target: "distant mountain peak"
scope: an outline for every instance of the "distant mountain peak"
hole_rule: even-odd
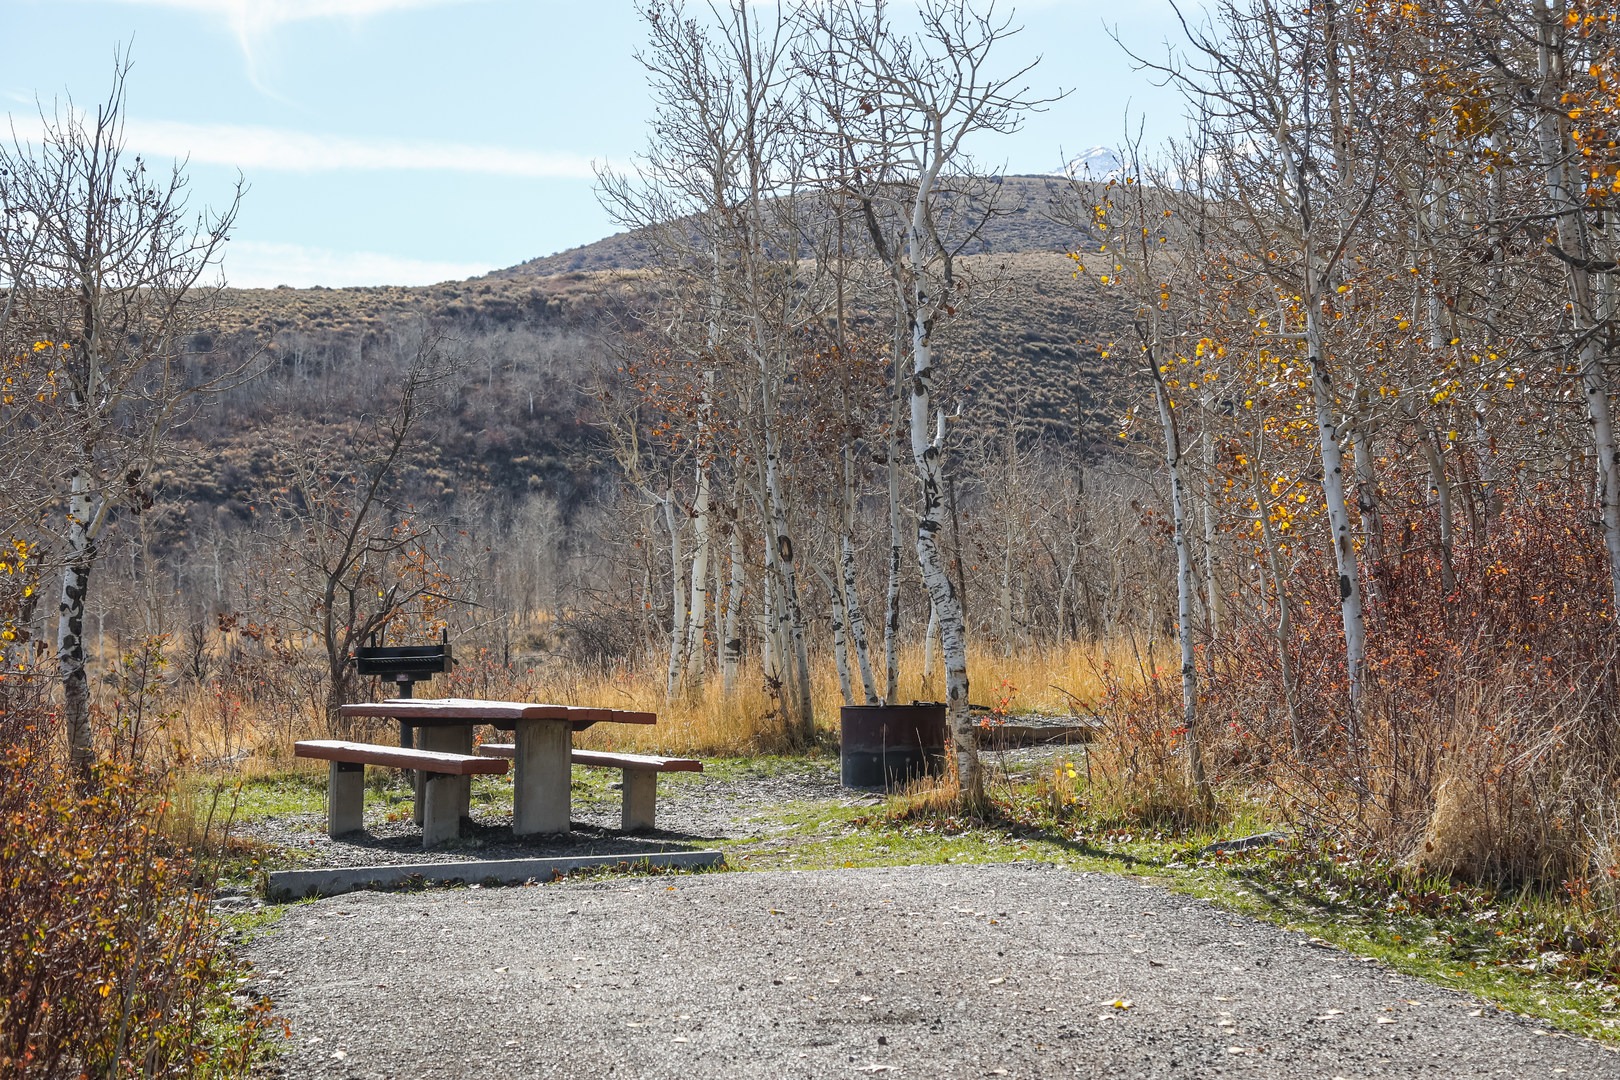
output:
[[[1117,178],[1123,174],[1123,165],[1115,151],[1107,146],[1095,146],[1072,158],[1058,175],[1073,179],[1096,181],[1105,181]]]

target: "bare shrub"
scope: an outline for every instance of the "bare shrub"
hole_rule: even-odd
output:
[[[1335,612],[1329,601],[1299,604],[1291,657],[1298,678],[1293,713],[1304,736],[1295,750],[1274,633],[1261,613],[1244,615],[1206,656],[1206,711],[1213,729],[1210,765],[1219,780],[1272,790],[1302,825],[1364,854],[1487,884],[1557,888],[1565,880],[1584,879],[1605,861],[1602,822],[1611,821],[1620,789],[1620,759],[1612,729],[1620,704],[1615,633],[1603,594],[1591,584],[1604,578],[1602,538],[1577,525],[1580,493],[1540,491],[1535,498],[1508,505],[1487,536],[1453,554],[1448,568],[1420,522],[1406,539],[1407,554],[1385,565],[1373,626],[1371,661],[1353,740],[1347,716]],[[1166,711],[1148,696],[1128,703],[1124,721],[1140,727]],[[1314,601],[1312,581],[1321,581],[1321,561],[1306,559],[1291,589]],[[1137,762],[1153,751],[1153,737],[1130,730]]]
[[[245,1073],[266,1014],[230,1002],[238,966],[222,947],[220,930],[195,879],[200,867],[164,833],[166,801],[128,765],[100,764],[92,783],[84,784],[59,759],[57,722],[30,684],[13,679],[0,683],[0,1075],[34,1077],[231,1075]]]

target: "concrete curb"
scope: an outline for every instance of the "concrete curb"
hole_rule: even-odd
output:
[[[577,856],[352,867],[271,872],[268,877],[264,896],[272,902],[331,896],[364,889],[392,889],[411,883],[517,884],[532,881],[545,881],[580,870],[610,868],[630,870],[653,868],[686,869],[716,868],[724,865],[724,854],[717,849],[629,854]]]

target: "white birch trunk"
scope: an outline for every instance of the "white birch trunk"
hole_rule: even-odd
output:
[[[1012,650],[1013,601],[1012,578],[1013,534],[1010,521],[1007,525],[1005,536],[1003,564],[997,597],[999,632],[1003,654],[1010,655]]]
[[[1339,601],[1346,652],[1346,670],[1349,693],[1347,731],[1353,743],[1358,740],[1356,710],[1359,703],[1365,654],[1365,631],[1359,568],[1347,506],[1343,456],[1339,442],[1335,396],[1320,323],[1320,296],[1310,255],[1307,251],[1306,322],[1307,344],[1322,474],[1322,488],[1333,541]]]
[[[762,580],[761,612],[756,619],[760,642],[762,677],[773,696],[780,698],[783,679],[781,667],[782,650],[777,637],[777,626],[775,614],[777,603],[777,588],[773,564],[768,568]]]
[[[937,617],[940,646],[944,668],[947,715],[955,749],[962,800],[969,805],[978,805],[983,799],[982,777],[977,749],[977,737],[968,706],[969,686],[965,650],[965,629],[959,595],[950,579],[937,539],[943,524],[941,513],[944,482],[942,454],[945,431],[944,416],[930,417],[932,361],[925,328],[919,313],[914,330],[913,345],[915,380],[912,398],[912,448],[922,487],[922,504],[919,512],[916,549],[923,580]]]
[[[711,515],[709,483],[706,469],[700,465],[697,470],[694,506],[694,551],[692,556],[690,613],[685,646],[687,687],[692,690],[701,689],[706,671],[706,643],[707,619],[710,602],[708,575],[711,541]]]
[[[890,539],[884,615],[885,701],[891,705],[898,703],[899,608],[902,566],[902,542],[900,500],[900,454],[898,446],[901,415],[898,391],[893,402],[891,431],[887,440],[886,455]],[[898,378],[901,351],[898,347],[895,352],[896,373]]]
[[[784,702],[790,705],[791,736],[802,745],[807,745],[813,737],[814,720],[810,689],[808,657],[797,579],[794,545],[789,530],[786,507],[781,487],[780,466],[774,433],[766,428],[765,480],[772,532],[769,545],[773,548],[781,591],[776,618],[780,630],[778,638],[786,647],[781,665],[784,675]]]
[[[1177,631],[1181,662],[1184,736],[1190,777],[1200,803],[1207,808],[1214,803],[1205,773],[1198,722],[1198,687],[1193,632],[1193,602],[1198,591],[1191,554],[1180,436],[1172,403],[1159,371],[1158,350],[1152,349],[1149,354],[1164,444],[1165,462],[1170,476],[1173,540],[1177,557]]]
[[[1590,270],[1574,262],[1565,262],[1581,384],[1597,459],[1597,489],[1610,572],[1612,617],[1620,623],[1620,454],[1616,446],[1613,411],[1603,348],[1599,337],[1598,308]],[[1567,158],[1574,152],[1565,127],[1565,114],[1559,98],[1562,73],[1554,48],[1554,36],[1562,30],[1561,11],[1552,9],[1545,0],[1535,0],[1538,29],[1538,72],[1543,84],[1536,130],[1546,172],[1546,190],[1556,222],[1557,244],[1573,260],[1589,260],[1592,253],[1568,172]]]
[[[1356,502],[1362,526],[1362,532],[1370,566],[1369,589],[1375,601],[1380,599],[1377,573],[1384,563],[1383,525],[1377,493],[1378,480],[1375,460],[1371,449],[1368,422],[1364,414],[1356,415],[1350,435],[1356,479]]]
[[[722,688],[728,695],[736,689],[741,662],[742,646],[740,619],[744,585],[744,556],[739,522],[734,518],[728,531],[729,567],[721,658]]]
[[[856,497],[852,453],[846,450],[844,459],[843,531],[840,548],[839,585],[846,617],[850,649],[854,654],[860,675],[864,704],[874,705],[880,702],[871,662],[868,632],[858,593],[855,551],[853,536]]]
[[[857,592],[855,551],[852,537],[846,532],[842,545],[841,562],[843,597],[852,648],[856,658],[862,686],[864,702],[870,706],[881,702],[871,662],[867,628]]]
[[[66,564],[63,574],[60,598],[57,641],[57,659],[64,690],[64,708],[71,764],[81,775],[88,775],[95,756],[94,736],[91,721],[84,625],[88,586],[94,560],[95,501],[89,478],[82,468],[72,472],[68,513]]]
[[[922,663],[922,677],[925,682],[933,678],[936,670],[938,653],[937,644],[939,633],[939,620],[937,612],[931,608],[929,619],[925,628],[924,649]]]
[[[681,539],[681,530],[674,492],[669,492],[661,499],[670,538],[672,585],[672,614],[666,684],[666,699],[674,700],[679,692],[684,648],[686,641],[686,612],[683,586],[684,568]]]
[[[1202,506],[1203,514],[1203,550],[1210,640],[1214,640],[1220,633],[1223,613],[1223,598],[1216,567],[1217,530],[1216,479],[1214,441],[1206,419],[1201,436],[1204,478]]]
[[[780,701],[785,688],[785,641],[781,616],[780,579],[776,546],[766,527],[764,542],[764,574],[762,578],[760,627],[762,667],[763,675],[772,693],[778,698],[786,720],[787,704]],[[760,505],[763,511],[763,500]]]
[[[856,705],[850,671],[848,641],[846,635],[844,604],[841,591],[836,582],[818,569],[817,573],[828,593],[831,619],[835,663],[843,704],[849,706]]]

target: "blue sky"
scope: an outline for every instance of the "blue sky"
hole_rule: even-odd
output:
[[[0,76],[0,106],[24,140],[39,130],[36,102],[92,104],[105,95],[116,49],[126,49],[134,61],[128,84],[127,147],[158,161],[187,156],[194,206],[221,203],[239,171],[249,186],[225,262],[226,277],[236,286],[423,284],[467,277],[593,241],[616,230],[596,201],[593,162],[625,167],[644,144],[651,105],[634,52],[645,39],[630,0],[0,0],[0,40],[9,43]],[[1068,154],[1120,141],[1128,106],[1155,139],[1181,130],[1179,99],[1136,71],[1103,30],[1106,21],[1133,47],[1156,56],[1175,27],[1167,0],[1036,0],[1012,6],[1023,31],[1002,54],[1008,65],[1045,54],[1030,79],[1036,92],[1076,89],[1020,133],[979,147],[982,158],[1011,172],[1052,172]]]

